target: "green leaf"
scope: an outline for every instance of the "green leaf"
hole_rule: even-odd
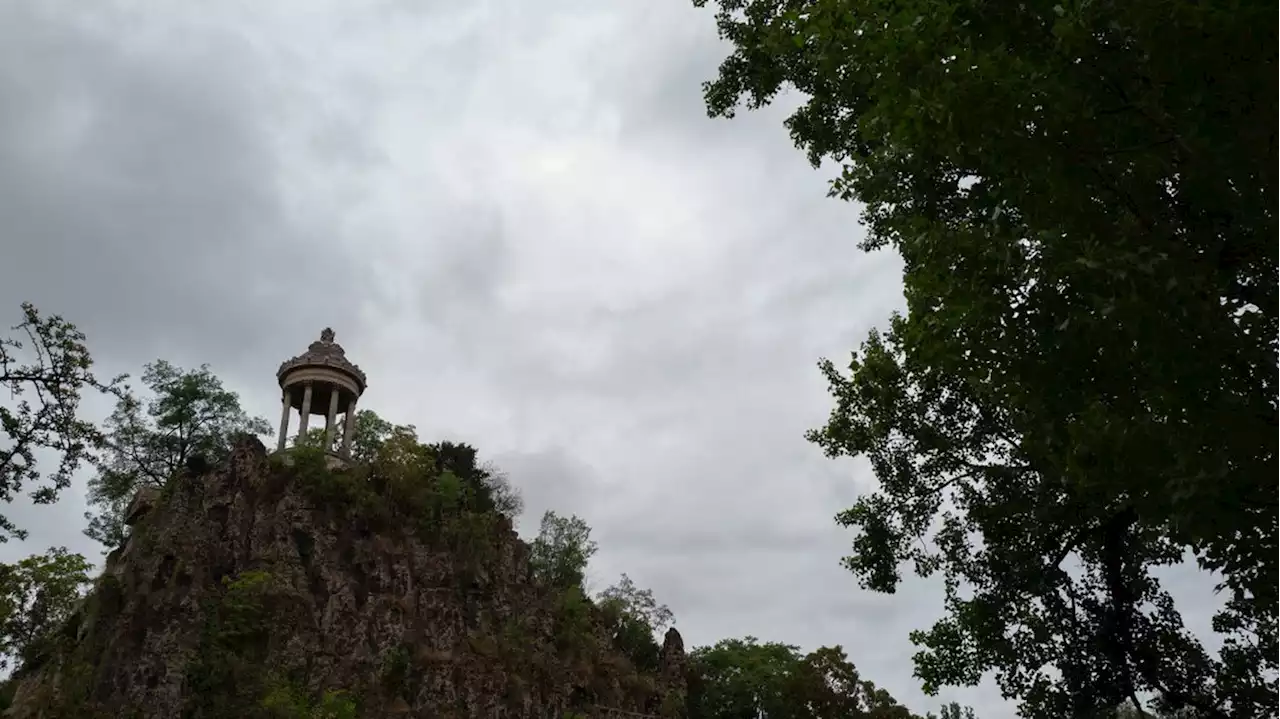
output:
[[[864,457],[879,485],[837,518],[856,532],[846,565],[869,590],[894,592],[903,564],[944,576],[943,621],[918,635],[917,675],[931,689],[991,674],[1026,716],[1095,716],[1144,691],[1207,716],[1271,716],[1277,712],[1277,610],[1280,606],[1277,461],[1280,235],[1276,223],[1275,101],[1276,51],[1273,4],[981,2],[975,0],[719,1],[715,19],[730,52],[704,93],[710,115],[766,105],[786,89],[803,99],[784,124],[814,167],[834,160],[842,169],[829,194],[861,203],[867,250],[890,247],[903,259],[906,313],[869,337],[845,376],[823,366],[836,405],[826,426],[807,435],[828,455]],[[1189,633],[1157,577],[1188,554],[1223,583],[1221,651]]]

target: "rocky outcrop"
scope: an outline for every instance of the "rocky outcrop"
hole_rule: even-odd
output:
[[[129,512],[133,530],[127,545],[112,554],[92,593],[63,630],[20,671],[10,718],[109,717],[156,719],[232,717],[555,717],[600,714],[601,709],[669,716],[684,714],[684,650],[678,633],[668,631],[657,675],[640,672],[600,632],[591,603],[532,581],[527,550],[506,519],[494,514],[458,512],[421,500],[423,489],[356,470],[335,473],[299,460],[290,467],[270,456],[256,439],[240,443],[226,462],[203,475],[181,474],[160,494],[141,498]]]
[[[663,716],[684,716],[687,705],[687,679],[689,670],[682,637],[673,626],[665,634],[659,657],[659,672],[658,689],[659,701],[658,712]]]

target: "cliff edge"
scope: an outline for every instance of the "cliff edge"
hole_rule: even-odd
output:
[[[685,692],[684,645],[675,629],[668,632],[656,666],[645,666],[615,646],[597,608],[579,593],[543,586],[532,578],[526,546],[505,517],[470,503],[465,482],[422,464],[329,469],[322,454],[302,450],[269,456],[259,441],[245,437],[219,467],[176,475],[161,492],[141,492],[130,509],[131,538],[111,555],[93,590],[63,629],[32,654],[19,673],[9,719],[116,717],[123,719],[461,717],[554,719],[635,714],[683,717]]]

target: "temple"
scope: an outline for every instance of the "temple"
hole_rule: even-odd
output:
[[[276,452],[285,452],[292,410],[297,410],[301,418],[297,436],[302,439],[306,436],[311,415],[321,415],[325,417],[323,448],[329,457],[343,463],[349,462],[358,400],[367,386],[367,377],[359,367],[346,359],[344,349],[335,342],[335,335],[332,329],[326,328],[321,332],[320,339],[310,344],[307,351],[282,363],[276,373],[282,392],[282,411]],[[340,447],[334,448],[339,414],[343,419]]]

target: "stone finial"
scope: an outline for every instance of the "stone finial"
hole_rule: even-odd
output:
[[[357,396],[364,391],[367,380],[364,372],[345,358],[345,349],[335,341],[336,335],[332,328],[326,326],[321,333],[319,339],[310,343],[306,352],[290,359],[281,364],[277,372],[277,377],[282,387],[286,385],[287,376],[309,367],[327,367],[343,373],[354,379],[357,385],[353,390]]]
[[[682,719],[687,716],[688,674],[688,664],[682,637],[673,626],[666,632],[660,652],[658,689],[661,697],[660,716],[675,719]]]
[[[666,632],[661,650],[663,654],[672,658],[673,660],[677,658],[683,659],[685,654],[682,637],[675,627],[671,627]]]

